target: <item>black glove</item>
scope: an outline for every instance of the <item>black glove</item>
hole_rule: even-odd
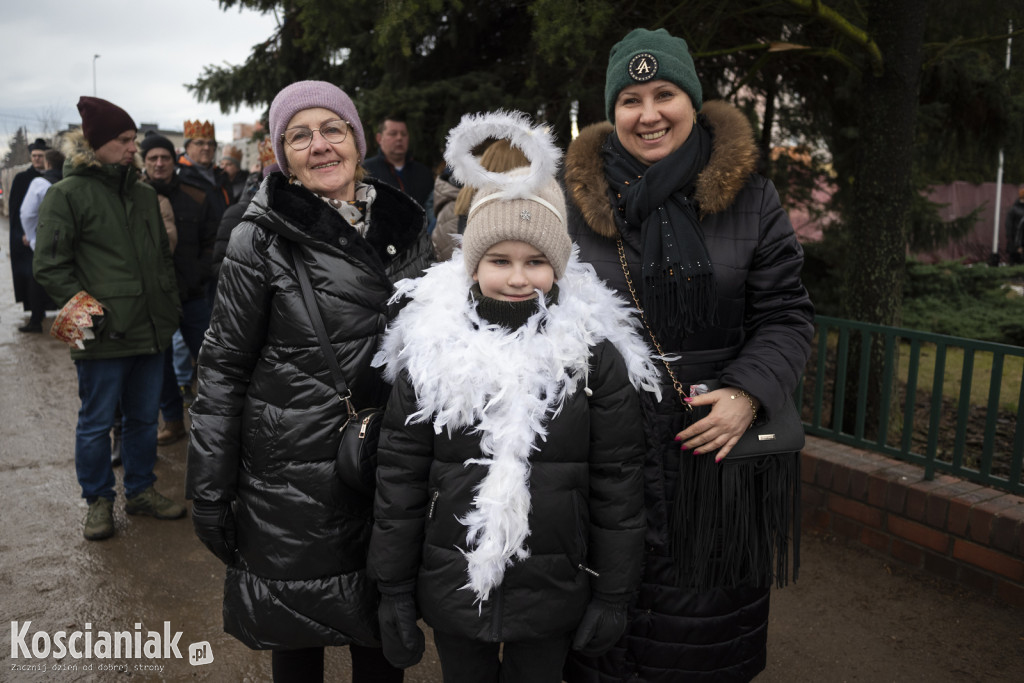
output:
[[[236,543],[235,523],[230,503],[195,500],[192,507],[192,521],[196,535],[203,544],[217,557],[224,563],[229,565],[233,562]]]
[[[587,656],[597,656],[603,653],[616,643],[625,631],[627,622],[627,603],[623,600],[615,600],[594,596],[588,605],[576,633],[572,648]]]
[[[417,614],[414,596],[411,585],[406,585],[400,588],[380,586],[381,600],[378,611],[383,652],[388,662],[397,668],[404,669],[413,666],[419,662],[425,650],[425,639],[422,631],[417,624]]]

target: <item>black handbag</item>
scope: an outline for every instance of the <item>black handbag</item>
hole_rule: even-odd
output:
[[[346,403],[347,419],[340,429],[341,438],[336,455],[336,471],[339,478],[346,487],[371,500],[375,490],[377,448],[383,417],[383,408],[373,407],[356,410],[351,402],[351,394],[331,345],[318,307],[314,298],[307,267],[295,244],[291,243],[290,255],[298,278],[304,303],[331,372],[340,401]]]
[[[789,454],[801,451],[805,444],[805,433],[800,415],[791,396],[787,395],[785,402],[779,410],[774,412],[770,419],[758,424],[755,419],[726,456],[725,462],[734,462],[771,455]],[[630,276],[622,240],[618,239],[618,251],[621,265],[626,279],[626,283],[645,328],[653,343],[663,363],[683,406],[691,413],[691,419],[687,422],[691,424],[710,413],[710,407],[704,406],[695,408],[684,401],[687,395],[682,384],[675,375],[660,345],[646,321]],[[710,392],[721,387],[721,383],[716,379],[702,382]],[[745,392],[739,392],[730,398],[746,397]]]
[[[780,409],[773,414],[770,420],[766,420],[760,424],[755,421],[744,433],[730,451],[725,462],[771,455],[787,454],[801,451],[805,444],[805,433],[801,418],[792,397],[787,395],[784,403]],[[710,412],[710,407],[694,408],[694,421],[703,417]],[[717,379],[704,382],[709,391],[721,388],[721,384]]]

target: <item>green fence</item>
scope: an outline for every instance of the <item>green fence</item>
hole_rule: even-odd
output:
[[[814,351],[797,394],[807,433],[924,466],[926,479],[932,479],[936,470],[1019,494],[1024,494],[1021,476],[1024,447],[1024,429],[1018,429],[1024,398],[1024,348],[1019,347],[817,316]]]

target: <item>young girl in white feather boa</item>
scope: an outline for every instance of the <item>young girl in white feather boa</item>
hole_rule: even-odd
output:
[[[625,628],[626,606],[639,580],[643,547],[643,452],[638,390],[657,392],[657,372],[626,304],[598,280],[591,266],[579,263],[566,231],[564,197],[554,177],[559,155],[546,130],[531,127],[524,115],[499,113],[467,118],[450,135],[446,157],[461,182],[478,187],[462,246],[449,261],[435,265],[420,279],[400,282],[394,301],[407,300],[374,359],[394,386],[386,415],[379,450],[375,522],[368,567],[381,592],[380,621],[385,654],[394,666],[409,667],[421,659],[425,638],[416,623],[419,614],[431,626],[446,681],[559,681],[568,647],[596,655],[614,644]],[[533,166],[499,178],[481,171],[469,151],[485,138],[505,136],[523,149]]]

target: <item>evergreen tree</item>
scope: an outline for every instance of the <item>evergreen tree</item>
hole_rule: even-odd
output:
[[[2,167],[9,168],[30,162],[30,154],[28,148],[29,143],[26,131],[24,127],[19,127],[9,142],[9,149],[3,160]]]
[[[1008,148],[1006,181],[1024,182],[1024,109],[1024,67],[1004,68],[1008,21],[1024,36],[1024,6],[999,0],[964,3],[953,0],[704,0],[635,2],[628,0],[388,0],[219,0],[223,9],[244,7],[277,14],[279,27],[241,66],[207,68],[191,89],[201,99],[219,102],[223,110],[240,104],[267,105],[278,90],[294,80],[317,77],[337,83],[354,97],[369,137],[377,119],[396,111],[408,120],[417,158],[431,165],[440,160],[446,134],[464,113],[505,107],[520,109],[549,122],[563,142],[568,142],[570,106],[578,100],[580,125],[604,119],[603,88],[608,49],[633,27],[664,28],[688,40],[707,99],[725,97],[749,113],[765,157],[764,171],[774,178],[789,202],[806,200],[827,171],[836,189],[833,207],[842,218],[827,238],[842,243],[845,316],[883,324],[899,324],[903,256],[911,239],[937,235],[934,210],[916,196],[927,183],[954,179],[993,180],[1000,146]],[[793,155],[782,155],[774,168],[767,161],[774,146],[800,143],[814,164],[793,163]]]

